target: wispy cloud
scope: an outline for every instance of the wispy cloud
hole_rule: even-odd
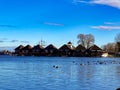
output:
[[[0,40],[0,43],[4,43],[5,41],[4,40]]]
[[[9,41],[12,43],[18,43],[16,42],[25,43],[29,43],[29,41],[24,41],[14,40]]]
[[[113,25],[117,23],[109,22],[104,22],[104,24],[111,25]]]
[[[29,42],[30,41],[26,41],[24,40],[22,41],[14,39],[15,40],[9,40],[6,38],[0,38],[0,43],[24,43],[28,44]]]
[[[75,4],[80,3],[90,3],[84,0],[73,0],[72,4],[73,2]]]
[[[20,42],[17,40],[12,40],[10,41],[6,39],[2,39],[1,38],[0,43],[8,42],[13,43]]]
[[[51,22],[44,22],[45,25],[56,26],[64,26],[64,24],[57,23]]]
[[[7,40],[7,38],[0,38],[0,40]]]
[[[29,43],[29,41],[19,41],[22,43]]]
[[[120,25],[120,22],[104,22],[104,24],[109,25]]]
[[[2,43],[7,42],[7,38],[0,38],[0,43]]]
[[[14,43],[19,42],[18,40],[11,40],[10,42]]]
[[[13,28],[17,26],[9,25],[0,25],[0,27],[2,27]]]
[[[91,26],[91,28],[101,30],[120,30],[120,26],[106,26],[100,25],[102,26]]]
[[[116,8],[120,9],[120,0],[89,0],[91,1],[83,0],[73,0],[73,2],[78,3],[83,3],[94,4],[98,4],[110,6]]]

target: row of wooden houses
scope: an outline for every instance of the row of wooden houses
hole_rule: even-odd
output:
[[[15,54],[21,56],[32,56],[30,55],[37,56],[80,56],[78,57],[82,56],[80,57],[87,56],[101,56],[102,52],[102,49],[100,48],[96,45],[94,45],[87,49],[81,45],[76,46],[78,47],[73,46],[71,42],[67,42],[69,43],[65,44],[59,48],[59,49],[55,47],[55,46],[51,44],[44,48],[43,46],[39,45],[37,45],[33,47],[29,45],[25,46],[25,47],[22,45],[21,45],[16,48],[15,49]]]

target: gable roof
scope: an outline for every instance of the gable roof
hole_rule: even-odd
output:
[[[57,51],[57,48],[53,45],[51,44],[49,45],[44,49],[48,50],[52,50],[50,49],[54,50],[56,49]]]
[[[28,50],[32,49],[32,46],[28,45],[24,47],[23,50]]]
[[[101,48],[96,45],[94,45],[90,47],[89,50],[103,50]]]
[[[78,45],[76,48],[76,50],[86,50],[86,48],[81,45]]]
[[[14,49],[16,50],[20,50],[24,48],[24,46],[22,45],[19,46]]]
[[[64,45],[59,48],[59,50],[72,50],[76,47],[72,46],[72,47],[69,45],[64,44]]]
[[[41,45],[37,45],[32,48],[33,49],[44,49]]]

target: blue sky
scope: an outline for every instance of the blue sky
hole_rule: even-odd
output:
[[[25,45],[29,44],[32,45],[36,45],[41,39],[46,41],[46,45],[50,44],[51,43],[55,45],[57,47],[59,47],[69,41],[73,42],[76,47],[77,43],[77,35],[81,33],[84,34],[93,34],[95,38],[95,43],[99,46],[103,45],[109,42],[114,42],[114,39],[117,34],[120,33],[120,1],[118,0],[66,0],[0,0],[0,47],[17,46],[21,44]]]

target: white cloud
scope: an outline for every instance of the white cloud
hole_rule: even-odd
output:
[[[57,23],[49,22],[44,22],[44,24],[52,26],[64,26],[64,24]]]
[[[120,30],[120,26],[106,26],[100,25],[102,26],[93,26],[90,28],[101,30]]]
[[[109,22],[104,22],[104,24],[111,25],[115,24],[117,23]]]
[[[120,9],[120,0],[92,0],[91,3],[96,4],[101,4],[110,6]]]
[[[89,1],[83,0],[75,0],[72,2],[79,3],[83,3],[96,4],[100,4],[109,6],[114,7],[120,9],[120,0],[93,0]]]
[[[89,3],[84,0],[73,0],[73,3]]]

